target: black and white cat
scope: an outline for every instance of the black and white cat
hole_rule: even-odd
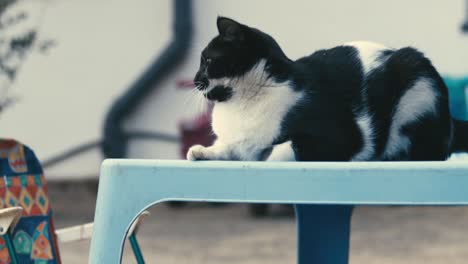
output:
[[[200,67],[195,78],[196,87],[210,100],[215,101],[212,116],[212,126],[217,139],[213,146],[207,147],[196,145],[188,150],[187,160],[250,160],[347,161],[444,160],[453,152],[468,151],[468,122],[453,120],[450,115],[447,89],[442,79],[429,60],[420,52],[413,48],[392,49],[371,42],[353,42],[329,49],[317,51],[311,55],[294,61],[287,57],[273,38],[260,30],[246,26],[228,18],[218,17],[217,24],[219,33],[202,52]]]

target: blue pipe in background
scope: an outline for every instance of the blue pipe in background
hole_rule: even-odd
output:
[[[193,33],[192,26],[192,0],[173,0],[174,12],[173,20],[174,32],[172,40],[162,53],[134,83],[130,87],[124,94],[113,103],[105,119],[103,134],[102,151],[106,158],[126,158],[127,148],[129,138],[123,130],[123,122],[139,105],[149,93],[153,91],[162,80],[183,60],[189,49]]]

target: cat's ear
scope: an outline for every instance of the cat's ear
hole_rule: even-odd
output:
[[[230,41],[239,40],[243,40],[244,36],[244,26],[241,24],[229,18],[218,16],[217,21],[217,26],[219,33],[225,40]]]

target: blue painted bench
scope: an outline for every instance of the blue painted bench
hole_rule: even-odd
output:
[[[468,205],[468,161],[426,162],[364,162],[342,163],[302,162],[232,162],[208,161],[198,162],[159,160],[129,160],[107,160],[102,164],[95,218],[95,224],[89,260],[91,264],[117,263],[121,260],[124,242],[130,226],[140,213],[152,205],[167,201],[202,201],[248,203],[279,203],[295,205],[298,230],[298,264],[344,264],[348,262],[350,223],[353,207],[357,205]],[[468,119],[468,115],[465,88],[468,83],[468,78],[461,79],[445,78],[450,94],[452,116],[461,119]]]
[[[156,160],[130,160],[107,160],[102,164],[95,218],[95,226],[91,245],[90,264],[117,263],[121,260],[124,240],[129,227],[139,214],[152,205],[167,201],[206,201],[252,203],[275,203],[296,204],[298,229],[298,264],[343,264],[348,262],[349,232],[351,214],[354,205],[468,205],[468,161],[442,162],[356,162],[352,163],[318,162],[233,162],[207,161],[199,162]]]

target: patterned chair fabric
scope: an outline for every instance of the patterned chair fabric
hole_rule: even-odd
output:
[[[23,215],[11,236],[13,241],[19,263],[26,264],[61,264],[58,250],[52,216],[51,206],[48,197],[48,192],[46,183],[41,166],[31,149],[14,140],[10,140],[0,139],[0,208],[19,206],[23,207]],[[5,264],[10,263],[10,257],[4,239],[0,236],[0,264]]]

